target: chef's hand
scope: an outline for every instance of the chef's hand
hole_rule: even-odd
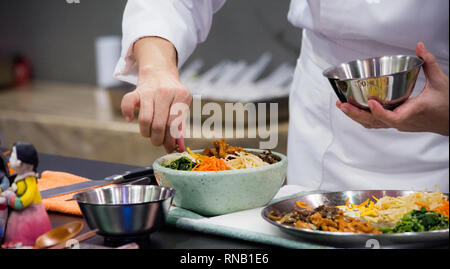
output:
[[[167,40],[157,37],[145,37],[135,42],[134,47],[134,54],[136,58],[139,70],[139,77],[136,89],[123,97],[121,107],[124,118],[128,121],[134,120],[134,108],[140,109],[138,118],[141,136],[150,138],[153,145],[158,146],[164,145],[167,152],[172,152],[176,149],[181,152],[184,151],[184,140],[182,136],[178,138],[171,135],[171,125],[175,118],[181,115],[186,116],[179,110],[182,103],[181,107],[189,107],[192,97],[188,89],[180,82],[177,67],[177,55],[174,46]],[[180,130],[181,125],[175,127]]]
[[[362,125],[367,128],[395,128],[400,131],[409,132],[432,132],[447,136],[449,135],[449,79],[441,69],[434,56],[427,50],[422,42],[419,42],[416,47],[416,54],[424,60],[423,68],[427,81],[424,89],[419,95],[410,98],[404,103],[392,111],[384,109],[377,101],[373,100],[368,101],[370,112],[362,110],[348,103],[336,102],[336,106],[344,112],[348,116]]]

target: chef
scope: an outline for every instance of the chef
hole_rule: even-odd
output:
[[[300,57],[298,58],[290,95],[290,118],[288,140],[288,183],[316,189],[333,190],[378,189],[397,189],[432,190],[437,185],[441,191],[449,192],[449,84],[448,80],[449,62],[449,17],[447,0],[426,1],[420,0],[292,0],[287,17],[292,24],[303,31]],[[206,40],[214,15],[224,4],[225,0],[129,0],[126,6],[123,18],[122,54],[115,71],[115,77],[137,85],[137,89],[125,95],[122,101],[122,112],[127,121],[134,120],[133,108],[139,108],[139,123],[141,135],[149,138],[155,146],[163,145],[168,152],[177,149],[184,150],[183,139],[176,140],[171,135],[168,127],[174,119],[169,112],[172,104],[179,103],[191,104],[190,92],[179,80],[178,69],[192,53],[196,45]],[[340,103],[322,73],[324,69],[336,64],[356,59],[395,54],[411,55],[416,54],[424,59],[423,72],[419,76],[412,98],[393,111],[384,110],[378,103],[370,101],[371,112],[361,110],[347,103]]]

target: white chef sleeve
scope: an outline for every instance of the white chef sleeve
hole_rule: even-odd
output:
[[[207,38],[212,22],[212,15],[223,6],[225,0],[129,0],[126,5],[123,17],[122,26],[122,47],[121,56],[116,66],[114,73],[115,78],[131,83],[136,84],[138,76],[138,71],[135,58],[133,52],[133,46],[134,42],[141,38],[148,36],[156,36],[169,40],[174,46],[178,55],[178,68],[182,65],[193,52],[197,44],[202,42]]]

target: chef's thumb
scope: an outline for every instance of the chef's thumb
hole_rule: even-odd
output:
[[[139,95],[135,90],[124,95],[122,99],[121,106],[122,114],[126,121],[131,122],[134,118],[134,109],[139,107],[140,101]]]
[[[430,53],[422,42],[419,42],[416,47],[416,55],[424,60],[423,69],[426,77],[429,82],[440,79],[444,74],[437,61],[434,55]]]
[[[177,148],[178,152],[184,152],[185,150],[184,137],[182,136],[180,137],[175,139],[175,141],[178,146]]]

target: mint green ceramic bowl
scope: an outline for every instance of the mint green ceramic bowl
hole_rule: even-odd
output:
[[[156,178],[161,186],[173,188],[177,191],[173,201],[175,206],[191,210],[205,216],[209,216],[220,215],[253,208],[261,207],[269,203],[281,187],[286,175],[287,157],[281,153],[272,152],[282,158],[281,161],[267,166],[246,169],[219,171],[180,171],[164,167],[160,164],[170,155],[166,155],[155,160],[153,167]],[[249,151],[262,152],[262,150],[252,149],[245,149]]]

